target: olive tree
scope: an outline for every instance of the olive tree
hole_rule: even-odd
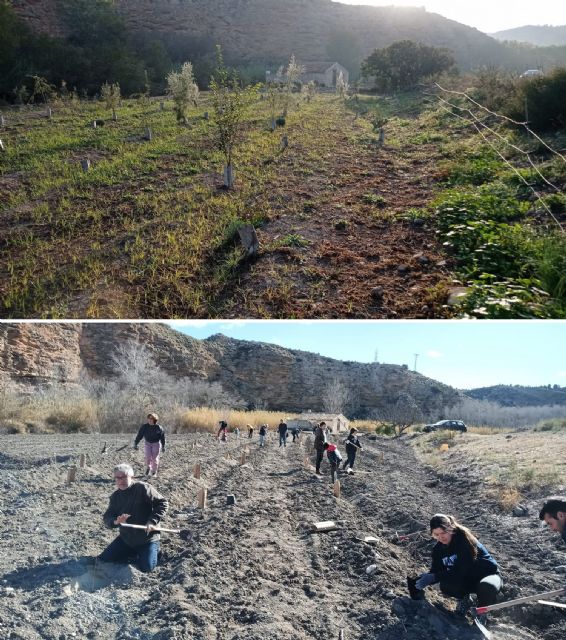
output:
[[[110,84],[106,83],[101,86],[101,97],[104,101],[107,108],[112,110],[113,120],[117,120],[116,109],[120,103],[121,98],[121,94],[120,87],[118,83]]]
[[[242,127],[247,109],[257,98],[257,85],[243,87],[237,74],[234,70],[230,70],[225,66],[220,46],[217,46],[217,65],[210,82],[212,108],[213,108],[211,121],[213,125],[215,146],[222,152],[225,161],[224,172],[224,185],[230,189],[234,184],[233,161],[234,149],[241,140],[242,136]]]
[[[172,71],[167,77],[167,93],[172,97],[175,107],[176,116],[178,122],[186,123],[186,116],[188,108],[192,104],[196,107],[199,94],[199,90],[194,78],[192,62],[185,62],[182,66],[180,73]]]

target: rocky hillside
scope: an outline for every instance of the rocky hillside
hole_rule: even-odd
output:
[[[498,385],[489,387],[475,389],[465,392],[466,395],[479,400],[485,400],[496,403],[502,406],[514,407],[559,405],[566,406],[566,388],[557,385],[551,386],[529,387],[517,385]]]
[[[227,56],[233,59],[261,62],[286,60],[292,52],[301,60],[328,60],[328,47],[344,38],[348,39],[348,48],[356,47],[364,58],[375,48],[387,46],[396,40],[411,39],[453,50],[460,67],[471,67],[491,63],[502,55],[503,48],[497,41],[479,31],[420,8],[352,6],[326,0],[167,0],[115,0],[114,4],[133,32],[148,32],[163,36],[181,36],[187,39],[199,40],[206,39],[213,44],[221,44]],[[64,15],[66,0],[9,0],[14,9],[37,29],[55,35],[64,35]]]
[[[114,375],[112,355],[120,343],[137,340],[146,345],[162,368],[175,377],[186,377],[220,383],[225,390],[251,403],[259,403],[269,409],[287,411],[322,410],[324,392],[335,379],[349,388],[353,398],[350,410],[361,417],[370,415],[376,409],[390,406],[403,391],[409,393],[418,403],[425,415],[439,412],[458,401],[459,392],[448,386],[410,371],[405,366],[337,361],[311,353],[286,349],[276,345],[230,339],[222,335],[216,335],[204,341],[196,340],[160,324],[123,324],[119,323],[30,324],[0,324],[0,381],[11,381],[24,391],[53,386],[57,384],[80,385],[82,371],[96,377]]]

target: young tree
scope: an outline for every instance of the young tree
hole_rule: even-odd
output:
[[[345,79],[342,71],[340,71],[337,78],[336,85],[336,92],[342,99],[346,96],[348,89],[348,84]]]
[[[104,83],[101,88],[101,97],[105,102],[107,108],[112,110],[113,120],[117,120],[116,109],[120,103],[121,97],[120,87],[118,83],[110,84]]]
[[[167,91],[174,101],[177,121],[186,123],[186,116],[188,108],[192,104],[196,107],[199,94],[199,90],[194,78],[192,62],[185,62],[182,67],[180,72],[172,72],[167,75]]]
[[[212,118],[215,134],[215,145],[222,153],[225,159],[224,176],[224,184],[228,189],[234,185],[233,163],[232,165],[234,149],[241,140],[243,121],[248,107],[257,98],[257,86],[242,87],[237,73],[228,69],[224,63],[221,48],[217,46],[217,65],[210,83],[212,97],[213,113]]]
[[[305,70],[305,67],[297,63],[294,54],[292,54],[285,72],[285,85],[283,111],[283,116],[286,117],[290,106],[293,88],[298,81]]]

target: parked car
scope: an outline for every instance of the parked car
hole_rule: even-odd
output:
[[[467,428],[463,421],[459,420],[442,420],[433,424],[424,425],[423,432],[430,432],[440,430],[453,430],[462,432],[466,432]]]

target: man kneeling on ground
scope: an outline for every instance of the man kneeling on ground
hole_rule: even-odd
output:
[[[108,508],[103,517],[105,525],[109,528],[120,528],[119,535],[97,558],[106,562],[125,562],[136,561],[141,572],[150,572],[156,567],[159,548],[159,532],[154,529],[164,516],[168,508],[168,502],[151,484],[133,481],[134,472],[129,464],[119,464],[114,469],[114,478],[117,488],[111,496]],[[144,529],[120,526],[125,523],[143,525]]]

